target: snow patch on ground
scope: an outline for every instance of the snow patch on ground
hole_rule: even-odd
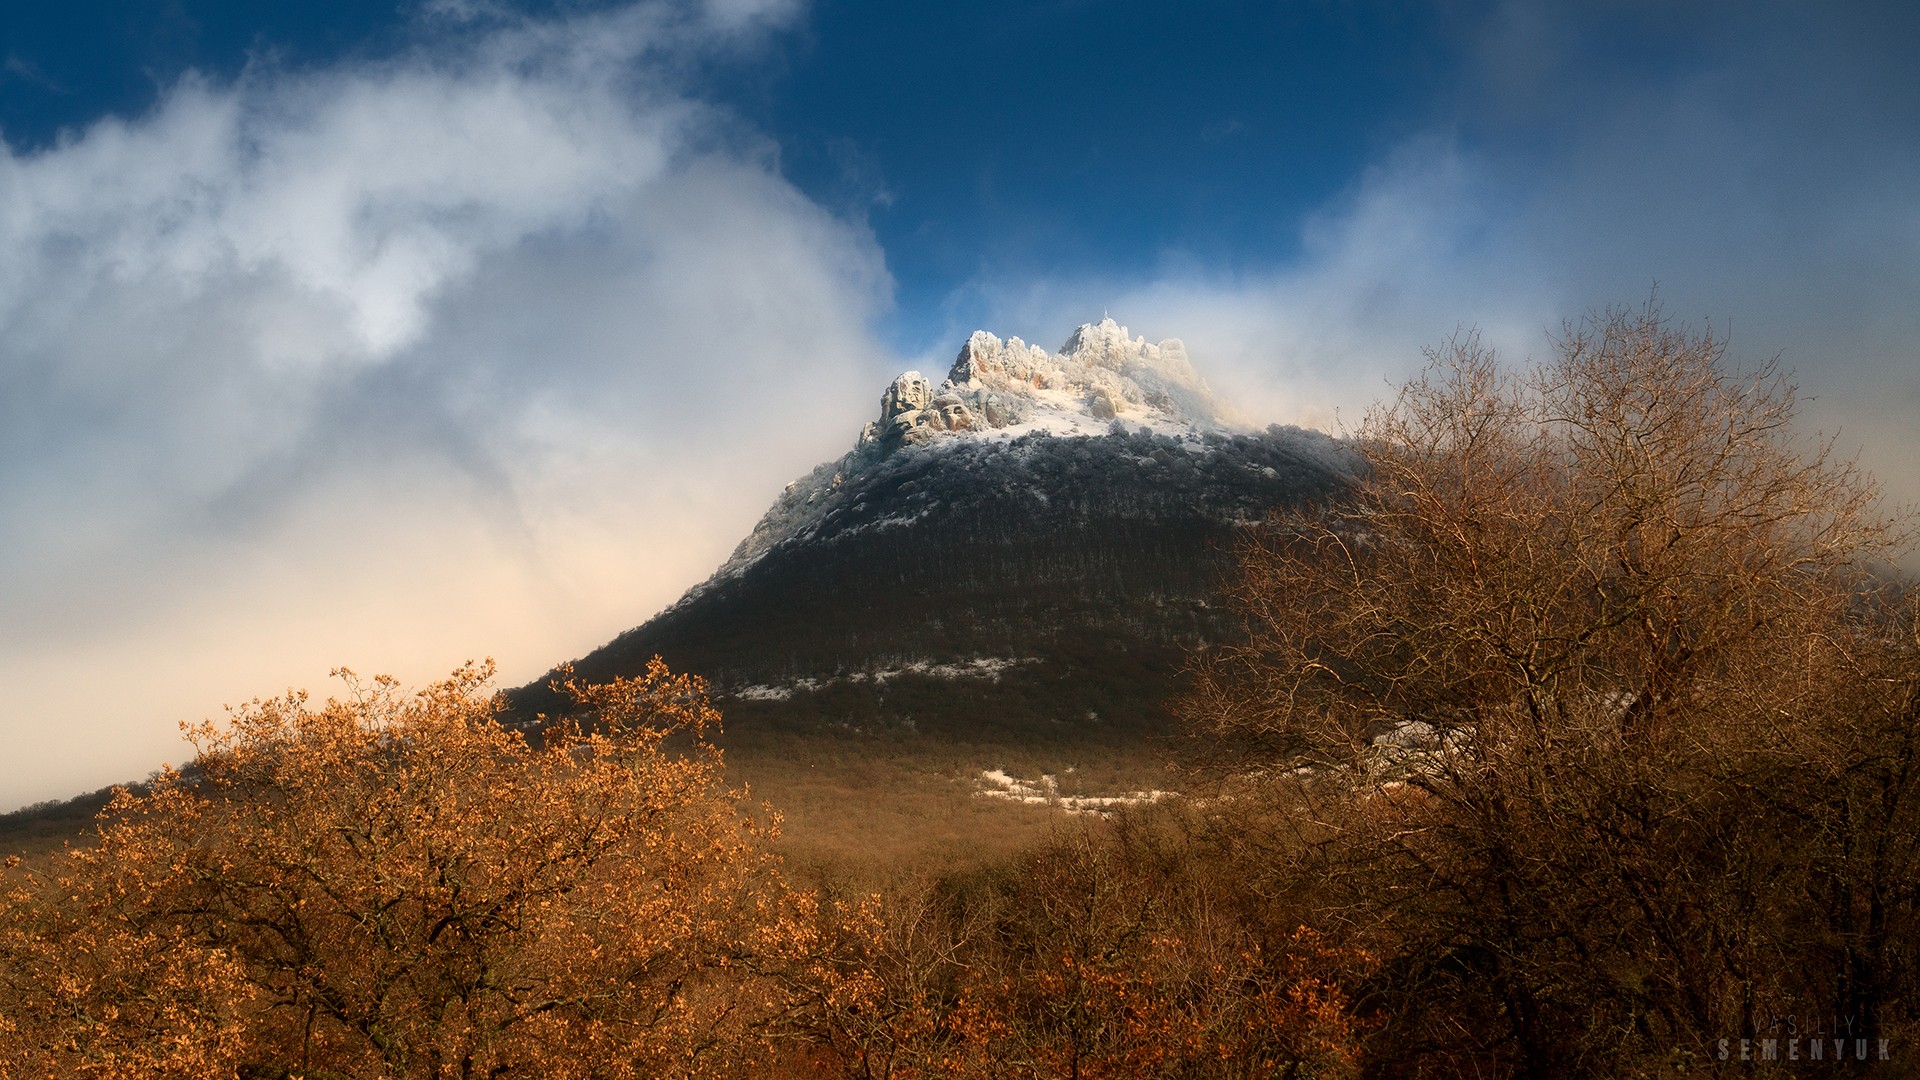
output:
[[[788,700],[796,690],[814,691],[820,687],[822,681],[804,677],[787,684],[773,685],[759,684],[742,687],[731,692],[731,696],[738,700],[762,701],[781,700]]]
[[[1112,796],[1064,795],[1059,792],[1058,783],[1054,775],[1044,774],[1036,781],[1015,777],[1000,769],[982,771],[978,780],[983,786],[974,793],[976,797],[994,798],[1031,805],[1043,805],[1055,807],[1069,814],[1109,814],[1121,807],[1154,803],[1175,796],[1176,792],[1158,790],[1129,792]]]
[[[1025,665],[1041,663],[1038,657],[978,657],[958,662],[938,662],[928,659],[910,661],[896,666],[823,679],[802,678],[779,684],[754,684],[733,689],[727,693],[734,699],[756,701],[789,700],[796,691],[812,692],[836,683],[844,683],[884,685],[891,680],[907,674],[942,679],[984,678],[996,681],[1007,671]]]

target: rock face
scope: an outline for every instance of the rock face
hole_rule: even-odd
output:
[[[979,430],[988,426],[969,409],[966,399],[945,385],[937,395],[930,388],[928,381],[921,373],[914,371],[900,375],[882,396],[879,421],[866,424],[857,445],[882,445],[890,447],[906,444],[922,444],[939,432],[961,432]]]
[[[893,380],[851,452],[790,483],[722,567],[673,606],[574,664],[588,680],[638,672],[655,653],[738,694],[728,713],[810,723],[826,710],[836,716],[964,731],[989,722],[1025,732],[1107,723],[1151,727],[1189,647],[1235,632],[1218,601],[1237,539],[1277,505],[1340,497],[1359,464],[1347,446],[1321,433],[1276,427],[1256,432],[1235,427],[1175,340],[1149,344],[1106,319],[1078,329],[1058,354],[982,332],[972,334],[940,385],[913,371]],[[915,699],[902,689],[939,671],[972,670],[985,658],[1018,659],[972,690],[932,687]],[[512,695],[520,712],[550,709],[556,702],[536,684]],[[861,681],[852,674],[894,670],[922,673]]]
[[[1109,319],[1078,328],[1057,355],[1013,337],[1004,341],[982,330],[970,336],[942,384],[935,390],[919,371],[902,374],[882,395],[880,418],[864,428],[857,446],[889,449],[902,445],[922,445],[943,433],[983,432],[1012,428],[1045,429],[1057,434],[1093,434],[1084,421],[1108,422],[1118,419],[1160,430],[1225,430],[1229,425],[1225,413],[1187,358],[1184,346],[1177,338],[1151,344]]]

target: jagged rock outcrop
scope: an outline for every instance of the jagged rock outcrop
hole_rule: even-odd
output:
[[[1012,428],[1050,431],[1055,434],[1098,434],[1100,424],[1121,419],[1155,429],[1191,431],[1222,430],[1230,426],[1227,415],[1192,366],[1178,338],[1152,343],[1130,337],[1127,329],[1109,318],[1079,327],[1057,355],[1013,337],[1004,341],[982,330],[970,335],[943,383],[936,390],[920,372],[903,373],[882,395],[880,419],[865,426],[856,447],[887,451],[902,445],[923,445],[943,433],[987,432]]]
[[[877,423],[869,423],[862,432],[859,445],[881,445],[922,444],[938,432],[961,432],[979,430],[989,426],[969,408],[965,397],[945,385],[936,396],[921,372],[911,371],[900,375],[882,396],[880,417]]]
[[[972,333],[938,389],[918,370],[901,374],[882,392],[879,419],[866,424],[853,450],[841,460],[822,465],[787,487],[715,577],[725,577],[820,524],[847,478],[875,472],[887,458],[910,447],[919,453],[939,451],[949,436],[1006,444],[1036,436],[1077,437],[1146,434],[1200,455],[1225,453],[1232,443],[1215,437],[1234,433],[1231,412],[1220,404],[1194,368],[1178,338],[1149,344],[1109,318],[1079,327],[1056,355],[1012,337],[1004,340],[982,330]],[[1285,439],[1319,461],[1310,469],[1315,475],[1340,473],[1346,451],[1322,433],[1275,430],[1262,438]]]

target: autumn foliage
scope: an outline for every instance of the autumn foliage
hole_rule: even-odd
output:
[[[981,880],[949,881],[868,898],[841,929],[842,992],[813,1015],[811,1026],[840,1074],[852,1077],[1080,1078],[1293,1076],[1326,1078],[1357,1076],[1369,1020],[1357,1014],[1351,993],[1376,967],[1365,951],[1326,940],[1253,899],[1236,884],[1234,868],[1169,814],[1068,829]]]
[[[940,881],[881,895],[827,895],[789,885],[768,846],[773,824],[722,783],[720,754],[703,736],[718,720],[698,679],[670,674],[657,660],[643,678],[567,690],[577,708],[530,737],[500,723],[485,667],[470,667],[417,694],[342,673],[348,693],[317,706],[300,694],[254,703],[189,733],[199,753],[192,767],[117,796],[100,819],[97,838],[42,869],[10,866],[0,926],[0,1075],[11,1077],[648,1077],[661,1076],[1046,1077],[1347,1075],[1357,1035],[1341,979],[1366,968],[1365,957],[1300,933],[1271,940],[1212,910],[1177,862],[1144,872],[1101,825],[1032,856],[1000,883],[971,890]]]
[[[199,752],[191,774],[167,773],[143,796],[123,795],[106,810],[96,846],[76,849],[55,872],[11,879],[0,963],[7,999],[4,1068],[13,1076],[692,1076],[737,1065],[779,997],[753,970],[793,944],[793,914],[762,846],[763,832],[721,784],[717,753],[696,737],[716,720],[699,683],[655,665],[644,678],[579,691],[587,722],[550,726],[536,744],[495,722],[484,668],[469,668],[417,695],[403,696],[391,680],[347,681],[349,695],[314,708],[302,694],[252,704],[191,734]],[[667,754],[663,741],[684,732],[691,748]]]

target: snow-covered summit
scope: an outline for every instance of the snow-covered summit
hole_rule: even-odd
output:
[[[1174,338],[1155,343],[1129,336],[1127,328],[1106,317],[1100,323],[1080,325],[1056,355],[1012,337],[1004,341],[984,330],[971,334],[944,381],[937,388],[919,371],[903,373],[883,394],[879,419],[866,425],[857,446],[864,449],[923,444],[947,434],[1001,435],[1007,438],[1043,429],[1056,435],[1105,434],[1115,422],[1172,434],[1223,430],[1233,425],[1189,360],[1182,342]]]
[[[1271,451],[1282,464],[1296,460],[1312,476],[1342,472],[1341,451],[1319,433],[1259,434],[1245,431],[1198,375],[1177,338],[1149,344],[1109,318],[1077,328],[1058,354],[979,330],[969,337],[943,382],[936,385],[918,370],[901,374],[883,391],[879,419],[866,424],[853,450],[788,485],[713,580],[732,578],[782,544],[828,533],[900,527],[919,520],[934,503],[952,502],[989,472],[1005,478],[1069,471],[1072,444],[1126,437],[1102,452],[1119,459],[1167,462],[1177,471],[1212,456],[1232,475],[1242,465],[1266,474],[1257,489],[1280,477],[1264,458]],[[1037,480],[1020,488],[1045,502],[1047,484]],[[923,465],[933,470],[908,482],[905,476]],[[681,601],[687,604],[708,586],[702,585]]]

